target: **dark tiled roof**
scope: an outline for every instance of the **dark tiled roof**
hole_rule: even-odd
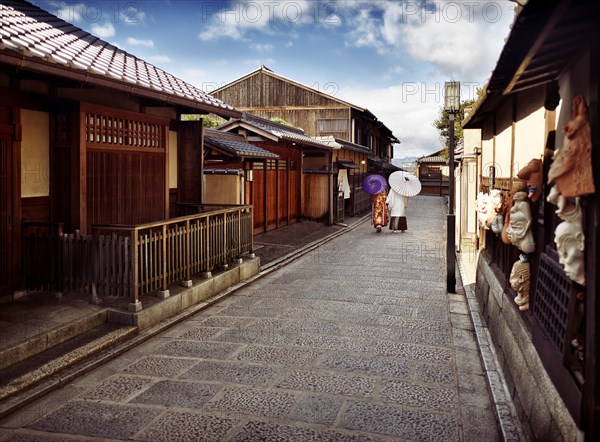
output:
[[[332,149],[329,146],[311,137],[306,135],[302,129],[277,123],[257,116],[244,113],[242,118],[225,123],[222,127],[226,130],[230,127],[232,127],[241,123],[254,127],[277,137],[278,139],[328,150]]]
[[[436,155],[438,156],[429,156],[421,158],[416,161],[419,163],[447,163],[448,161],[447,159],[440,155]]]
[[[10,1],[0,0],[0,54],[8,54],[34,62],[40,72],[47,72],[43,65],[51,64],[62,69],[61,73],[66,77],[69,71],[83,74],[87,82],[92,83],[99,79],[105,79],[136,86],[131,88],[131,93],[146,96],[157,93],[175,98],[175,103],[233,116],[240,115],[235,109],[192,85],[144,61],[43,10],[31,4],[21,1]],[[2,61],[11,62],[10,58],[2,56]]]
[[[204,136],[205,142],[209,147],[213,147],[224,152],[237,157],[256,158],[279,158],[279,155],[276,154],[247,142],[245,140],[242,136],[230,133],[207,129]]]
[[[371,154],[371,149],[365,146],[357,144],[329,135],[330,136],[322,136],[312,137],[316,140],[331,147],[337,147],[361,153],[367,154]]]

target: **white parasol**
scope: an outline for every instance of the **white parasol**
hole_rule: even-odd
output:
[[[389,177],[388,181],[391,189],[397,192],[398,194],[409,197],[417,195],[421,191],[422,185],[418,178],[414,175],[404,171],[397,171],[392,173]]]

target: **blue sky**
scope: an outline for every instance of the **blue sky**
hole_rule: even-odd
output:
[[[449,80],[461,80],[463,99],[473,98],[475,89],[486,83],[495,65],[513,20],[515,3],[507,0],[413,1],[358,0],[348,1],[279,0],[265,1],[120,1],[70,2],[37,0],[35,4],[111,43],[208,92],[256,69],[262,64],[279,74],[370,110],[402,141],[395,151],[395,157],[418,156],[434,152],[442,148],[437,131],[431,126],[443,101],[443,83]]]

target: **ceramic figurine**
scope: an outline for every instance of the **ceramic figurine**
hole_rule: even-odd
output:
[[[555,243],[557,248],[559,263],[562,265],[566,275],[572,280],[583,286],[585,285],[584,248],[585,237],[582,229],[581,214],[581,210],[578,204],[574,210],[563,214],[564,221],[559,224],[555,230]]]
[[[553,185],[550,189],[549,193],[546,199],[549,202],[557,206],[557,210],[554,212],[560,217],[565,211],[569,211],[567,198],[561,195],[556,185]]]
[[[513,197],[516,191],[511,191],[505,199],[504,206],[504,214],[503,227],[501,233],[501,239],[504,244],[510,245],[511,243],[510,239],[509,239],[507,231],[509,226],[510,218],[510,210],[512,207],[513,201]]]
[[[477,212],[477,220],[479,228],[490,228],[486,227],[486,223],[489,216],[489,196],[487,193],[479,192],[476,202]]]
[[[558,191],[563,197],[575,197],[595,192],[591,160],[592,158],[591,151],[592,147],[590,126],[588,119],[586,101],[580,96],[573,98],[572,107],[572,118],[563,128],[566,138],[566,142],[564,146],[554,152],[553,159],[548,174],[548,183],[555,183]]]
[[[537,202],[541,195],[542,191],[542,176],[543,172],[542,168],[543,164],[540,159],[532,159],[527,165],[518,172],[517,177],[525,181],[528,188],[528,196],[533,202]]]
[[[508,225],[507,233],[511,243],[524,253],[532,253],[535,249],[535,245],[532,232],[531,231],[532,219],[526,192],[520,191],[513,196],[513,206],[510,210],[509,227]]]
[[[509,282],[512,288],[516,291],[517,295],[514,300],[519,307],[519,310],[524,311],[529,308],[530,269],[529,264],[527,261],[527,257],[521,254],[518,261],[516,261],[513,265],[509,279]]]

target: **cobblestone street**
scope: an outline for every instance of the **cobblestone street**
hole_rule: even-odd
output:
[[[408,232],[395,234],[386,229],[378,235],[367,221],[280,269],[273,272],[108,363],[6,418],[0,425],[0,440],[21,441],[112,440],[167,441],[392,441],[404,440],[435,441],[502,441],[465,297],[446,293],[445,250],[445,211],[442,198],[421,196],[411,199],[407,212]]]

